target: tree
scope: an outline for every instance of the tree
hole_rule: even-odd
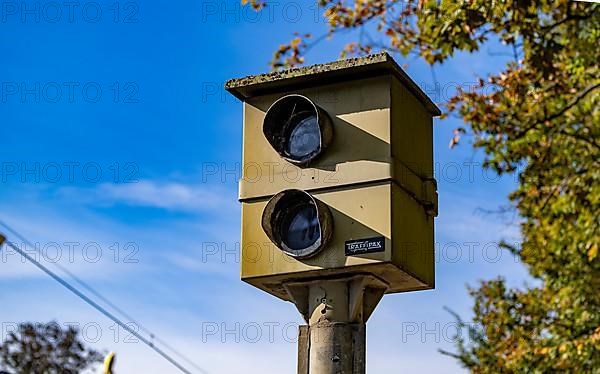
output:
[[[79,330],[71,326],[64,329],[54,321],[46,324],[21,323],[17,330],[9,333],[6,339],[0,346],[0,367],[16,373],[45,373],[75,374],[102,362],[103,356],[98,352],[85,346],[79,338]]]
[[[459,51],[476,52],[489,40],[498,40],[505,44],[515,58],[501,71],[479,79],[479,90],[459,91],[445,105],[446,114],[458,114],[468,126],[456,129],[450,145],[455,146],[465,134],[472,136],[474,147],[485,150],[485,166],[499,173],[519,173],[519,186],[508,196],[522,219],[521,227],[522,243],[517,247],[503,244],[519,257],[540,285],[524,289],[509,289],[503,279],[485,281],[470,290],[474,300],[474,324],[469,324],[470,340],[459,339],[456,353],[444,352],[458,359],[464,366],[477,373],[518,372],[597,372],[600,367],[600,258],[598,251],[600,236],[600,70],[600,13],[598,4],[560,0],[515,0],[511,1],[469,0],[442,1],[434,0],[320,0],[324,18],[328,21],[328,38],[340,33],[360,29],[359,40],[346,46],[341,52],[341,57],[384,50],[404,55],[415,54],[431,64],[451,63],[452,55]],[[275,69],[303,64],[306,51],[312,46],[310,34],[296,34],[292,41],[279,47],[271,64]],[[269,3],[243,0],[258,9]],[[372,32],[377,34],[377,43],[371,36]]]

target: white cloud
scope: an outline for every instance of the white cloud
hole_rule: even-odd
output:
[[[239,265],[225,266],[220,260],[222,253],[214,253],[204,261],[202,257],[204,243],[215,243],[227,246],[227,251],[233,250],[239,234],[239,206],[235,199],[235,194],[219,186],[204,184],[195,185],[145,180],[138,183],[126,184],[100,184],[93,187],[61,187],[53,200],[48,198],[44,187],[29,191],[26,198],[6,199],[0,202],[3,220],[35,245],[44,255],[35,254],[36,248],[26,247],[28,253],[44,263],[52,269],[57,270],[52,263],[59,263],[83,279],[110,280],[159,271],[167,264],[174,270],[233,276]],[[113,206],[119,204],[140,207],[152,207],[170,211],[190,213],[202,213],[202,217],[179,219],[164,217],[157,220],[149,216],[150,222],[131,222],[122,215],[107,214],[88,208]],[[47,276],[31,264],[26,263],[15,251],[4,246],[0,261],[0,279],[42,278]],[[24,244],[12,235],[6,235],[10,240],[23,249]],[[138,247],[138,251],[131,258],[132,246]],[[229,253],[226,262],[233,260]],[[169,251],[163,251],[168,242]]]
[[[0,230],[12,244],[34,259],[58,274],[65,275],[56,265],[62,266],[80,278],[98,280],[112,280],[122,277],[132,277],[151,268],[150,264],[144,260],[147,248],[136,240],[136,233],[118,226],[112,221],[90,216],[73,219],[64,211],[49,210],[42,202],[33,200],[36,209],[30,209],[29,205],[17,203],[13,205],[2,204],[2,221],[23,236],[25,241],[0,224]],[[39,278],[51,280],[47,275],[28,261],[5,243],[0,250],[0,279],[12,279]]]
[[[235,194],[223,188],[200,184],[192,185],[174,182],[161,182],[149,180],[142,180],[136,183],[115,184],[111,183],[102,183],[93,188],[66,187],[61,189],[60,195],[89,204],[106,205],[123,204],[132,206],[160,208],[171,211],[194,212],[213,211],[217,208],[217,213],[223,209],[233,209],[235,205]]]
[[[166,256],[165,259],[178,268],[189,271],[215,275],[216,276],[224,276],[230,278],[237,278],[239,275],[239,260],[232,256],[231,255],[223,258],[224,254],[220,252],[213,252],[220,249],[212,246],[209,253],[204,252],[194,255],[190,255],[182,253],[176,253]]]

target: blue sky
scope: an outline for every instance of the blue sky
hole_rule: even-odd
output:
[[[239,205],[236,200],[241,151],[241,104],[221,89],[227,79],[267,71],[272,52],[296,31],[323,34],[325,24],[315,19],[315,7],[302,2],[278,2],[259,16],[233,2],[207,1],[83,2],[72,8],[53,1],[3,2],[0,17],[0,80],[2,84],[0,102],[0,218],[38,245],[49,267],[59,261],[210,373],[229,373],[251,367],[253,372],[271,373],[294,372],[296,359],[295,327],[301,320],[294,307],[241,283],[235,253],[239,232]],[[447,144],[460,120],[452,118],[435,122],[435,158],[440,197],[440,215],[436,222],[436,290],[386,296],[369,322],[369,372],[463,372],[455,361],[437,353],[438,348],[452,349],[453,318],[442,308],[447,306],[468,318],[471,302],[464,285],[504,274],[511,285],[520,286],[528,279],[523,266],[507,253],[496,251],[500,239],[519,240],[515,219],[480,213],[480,209],[495,209],[508,203],[506,196],[515,187],[515,176],[499,178],[481,169],[482,155],[465,142],[452,151]],[[28,320],[79,324],[85,330],[87,342],[99,349],[118,351],[118,372],[168,373],[176,371],[166,362],[32,266],[4,247],[0,267],[2,338],[18,322]],[[418,60],[397,58],[414,80],[440,104],[457,85],[466,86],[474,83],[476,75],[499,69],[508,58],[489,52],[502,52],[502,47],[492,42],[476,55],[460,54],[434,72],[440,86],[436,91],[430,68]],[[310,64],[334,60],[350,34],[317,45],[306,58]],[[218,174],[208,173],[218,164]]]

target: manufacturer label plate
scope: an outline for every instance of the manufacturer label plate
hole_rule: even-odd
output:
[[[372,238],[347,241],[345,241],[345,255],[348,256],[364,254],[368,253],[381,252],[385,251],[385,237],[376,237]]]

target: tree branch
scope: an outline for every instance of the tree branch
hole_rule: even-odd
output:
[[[522,137],[537,126],[540,122],[541,123],[554,120],[558,118],[564,114],[569,110],[579,103],[583,98],[596,89],[600,87],[600,82],[589,86],[578,94],[574,99],[557,112],[542,119],[538,121],[536,121],[530,126],[525,129],[516,135],[516,139]]]

